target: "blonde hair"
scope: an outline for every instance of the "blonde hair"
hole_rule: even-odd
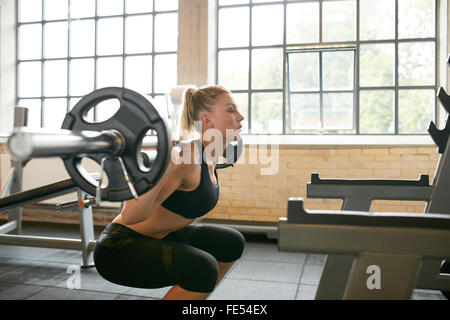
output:
[[[194,122],[195,121],[199,120],[199,113],[202,111],[212,112],[212,106],[215,104],[217,97],[223,94],[231,94],[228,90],[223,87],[215,85],[198,88],[192,87],[187,88],[184,94],[184,100],[180,126],[182,131],[187,132],[193,132]]]

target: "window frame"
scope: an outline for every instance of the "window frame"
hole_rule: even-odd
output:
[[[347,47],[356,47],[355,58],[355,77],[354,116],[356,120],[354,133],[346,133],[320,132],[321,134],[334,135],[357,135],[384,136],[388,135],[405,136],[424,136],[428,133],[399,133],[399,90],[417,89],[433,89],[436,95],[438,89],[439,77],[438,63],[439,55],[439,0],[434,0],[434,37],[424,38],[415,38],[399,39],[398,30],[398,0],[395,0],[395,30],[394,39],[384,40],[360,40],[360,0],[355,0],[356,9],[355,34],[355,41],[331,42],[323,42],[322,38],[323,34],[322,12],[323,2],[336,1],[339,0],[274,0],[270,2],[255,3],[251,0],[242,4],[220,5],[220,0],[216,0],[216,20],[217,24],[216,33],[216,55],[215,82],[219,83],[219,53],[228,50],[249,50],[248,89],[232,90],[233,93],[244,93],[248,95],[248,135],[255,135],[259,133],[252,133],[252,93],[267,92],[282,92],[282,113],[283,129],[281,135],[314,135],[319,132],[305,132],[297,133],[287,132],[287,116],[286,112],[288,107],[287,86],[287,51],[293,48],[301,50],[316,46],[320,49]],[[398,48],[400,43],[408,43],[411,42],[434,42],[434,84],[421,86],[400,86],[398,82],[398,71],[399,65]],[[361,44],[379,44],[382,43],[395,43],[395,55],[394,86],[366,87],[360,87],[360,70],[359,65]],[[360,133],[360,94],[361,90],[394,90],[394,120],[395,129],[393,133]],[[319,43],[287,44],[287,4],[305,3],[308,2],[319,2]],[[254,49],[283,48],[283,80],[282,89],[252,89],[252,51]],[[259,6],[275,5],[282,4],[284,8],[283,17],[283,43],[279,45],[270,45],[258,46],[252,45],[252,8]],[[219,30],[220,18],[220,9],[237,8],[240,7],[249,7],[249,37],[248,46],[230,47],[219,48],[220,34]],[[438,101],[434,99],[433,117],[432,121],[436,122],[438,114]]]
[[[163,10],[157,11],[155,5],[157,0],[151,0],[153,5],[152,11],[148,11],[136,13],[126,13],[126,7],[127,1],[123,0],[123,10],[121,14],[99,15],[98,8],[98,0],[93,0],[95,5],[95,11],[93,15],[88,17],[72,18],[70,9],[71,1],[77,0],[68,0],[68,5],[67,18],[63,19],[45,20],[45,9],[46,1],[42,0],[42,11],[40,20],[20,22],[20,0],[16,0],[17,9],[16,14],[16,71],[17,75],[16,80],[16,88],[15,105],[20,101],[22,105],[26,100],[40,100],[40,128],[44,127],[45,112],[44,101],[47,99],[66,99],[66,114],[71,108],[71,99],[80,99],[86,95],[71,95],[70,89],[71,83],[71,73],[70,66],[72,60],[84,60],[89,59],[93,60],[94,90],[98,90],[98,60],[104,58],[120,58],[122,63],[122,76],[121,83],[124,88],[126,81],[126,59],[129,57],[142,57],[146,56],[151,57],[152,61],[151,80],[152,78],[151,92],[142,92],[149,95],[153,98],[165,96],[167,102],[167,98],[168,93],[159,92],[155,92],[155,58],[158,56],[178,54],[178,45],[175,51],[155,51],[155,21],[157,16],[168,14],[178,14],[178,8],[175,10]],[[126,20],[130,17],[137,17],[139,16],[152,16],[152,36],[151,51],[147,52],[133,53],[126,53]],[[98,54],[98,29],[99,20],[111,19],[112,18],[122,18],[122,52],[115,54]],[[71,56],[71,23],[78,21],[92,21],[94,22],[94,54],[86,56]],[[45,25],[48,23],[56,23],[59,22],[67,22],[67,47],[65,56],[56,58],[45,58],[44,54],[45,42]],[[67,65],[66,78],[67,82],[66,95],[56,96],[49,96],[45,95],[45,63],[49,61],[66,61]],[[28,25],[37,25],[41,24],[41,51],[39,59],[20,59],[20,43],[19,30],[21,26]],[[20,65],[27,62],[36,62],[40,63],[41,73],[40,79],[41,83],[40,95],[31,97],[30,96],[24,97],[20,95]],[[97,110],[94,111],[94,122],[98,120]]]

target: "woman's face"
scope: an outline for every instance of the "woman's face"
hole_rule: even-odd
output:
[[[232,97],[228,94],[222,94],[217,97],[216,102],[211,113],[205,113],[203,116],[206,123],[203,123],[204,129],[214,128],[220,131],[223,136],[224,142],[225,143],[239,139],[240,135],[241,127],[242,127],[241,122],[244,118],[239,112],[237,106],[234,101]]]

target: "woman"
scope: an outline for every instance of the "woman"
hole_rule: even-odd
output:
[[[94,252],[95,265],[99,273],[107,280],[121,285],[142,288],[157,288],[173,285],[163,299],[206,299],[236,261],[241,257],[245,244],[245,239],[238,231],[223,227],[190,225],[196,218],[204,215],[215,207],[219,196],[219,186],[214,162],[224,150],[214,153],[212,161],[206,161],[202,151],[212,142],[200,139],[172,149],[171,159],[165,173],[157,185],[137,199],[127,200],[123,211],[105,229],[99,237]],[[219,130],[224,140],[222,146],[226,146],[227,129],[239,131],[243,118],[232,99],[229,91],[219,86],[209,86],[198,89],[190,88],[185,91],[181,130],[191,131],[195,121],[201,122],[201,138],[210,129]],[[192,149],[190,161],[174,161],[189,153]]]

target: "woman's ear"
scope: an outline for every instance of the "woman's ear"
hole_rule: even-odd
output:
[[[210,117],[207,113],[202,113],[202,115],[200,117],[202,122],[202,126],[205,128],[210,129],[208,128],[213,128],[214,126]]]

